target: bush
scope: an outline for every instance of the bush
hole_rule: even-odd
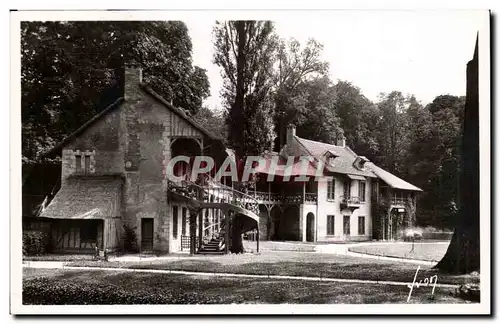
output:
[[[25,231],[23,234],[23,242],[22,247],[23,251],[23,255],[28,256],[33,256],[45,254],[50,252],[50,237],[48,233],[41,231]]]
[[[23,304],[54,305],[64,305],[71,304],[75,305],[82,304],[165,304],[171,302],[169,296],[157,294],[152,294],[144,291],[133,294],[113,285],[105,284],[100,284],[89,282],[84,285],[76,283],[54,281],[47,278],[37,278],[39,279],[26,280],[23,284]]]
[[[123,248],[124,252],[136,253],[138,252],[137,239],[137,235],[135,231],[136,227],[131,227],[126,224],[123,224],[123,234],[122,232]]]
[[[196,304],[200,303],[207,304],[221,303],[224,297],[214,296],[206,296],[202,293],[193,292],[185,293],[177,291],[171,292],[172,291],[153,292],[142,289],[126,290],[121,287],[107,283],[85,282],[85,284],[65,281],[58,281],[51,278],[38,278],[23,281],[23,293],[22,291],[23,304],[28,305],[63,305],[132,304]]]

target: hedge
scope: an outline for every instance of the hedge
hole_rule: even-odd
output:
[[[23,255],[28,256],[41,255],[50,252],[50,235],[46,232],[35,230],[29,231],[23,231],[23,242],[22,247]]]
[[[175,296],[169,291],[165,291],[160,293],[141,290],[128,291],[119,286],[105,283],[100,283],[86,282],[85,284],[62,281],[58,281],[48,278],[38,278],[23,281],[23,304],[36,305],[85,305],[108,304],[178,304],[219,303],[223,300],[215,296],[210,297],[196,292],[186,293],[181,293],[177,292]]]

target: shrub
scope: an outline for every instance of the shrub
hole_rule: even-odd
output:
[[[41,231],[31,230],[33,231],[27,231],[23,232],[23,242],[22,247],[23,251],[23,255],[27,256],[31,256],[40,255],[50,252],[50,237],[48,233]]]
[[[133,293],[128,292],[119,287],[108,284],[101,284],[89,282],[83,285],[78,283],[53,281],[46,278],[37,278],[39,279],[26,280],[23,284],[23,304],[55,305],[80,304],[163,304],[172,302],[168,295],[152,294],[145,291],[140,291]]]
[[[107,283],[85,282],[85,284],[75,282],[59,281],[49,278],[38,278],[23,281],[23,293],[22,291],[23,304],[34,305],[69,305],[124,304],[196,304],[200,303],[207,304],[220,303],[224,300],[222,296],[207,296],[200,292],[186,292],[172,291],[152,292],[147,290],[135,289],[131,291],[118,286]]]
[[[123,224],[123,234],[122,232],[123,248],[124,252],[136,253],[138,252],[137,239],[137,235],[135,231],[136,227],[131,227],[126,224]]]

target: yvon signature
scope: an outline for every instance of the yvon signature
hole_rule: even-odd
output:
[[[409,302],[414,288],[418,288],[421,286],[427,287],[431,285],[433,285],[432,291],[431,295],[434,295],[435,288],[438,280],[437,275],[434,275],[428,278],[426,278],[417,282],[417,277],[420,267],[421,266],[418,266],[412,284],[408,284],[408,288],[410,288],[409,294],[407,300],[407,302]]]

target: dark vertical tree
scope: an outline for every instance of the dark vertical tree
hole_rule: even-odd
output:
[[[221,94],[228,112],[228,145],[235,150],[236,159],[242,162],[247,156],[260,155],[265,151],[271,149],[275,136],[273,124],[273,109],[271,93],[273,70],[277,44],[277,38],[274,32],[274,24],[270,21],[228,21],[224,22],[217,22],[214,28],[214,63],[221,67],[224,84]],[[241,222],[236,221],[231,224],[231,253],[243,253],[243,248],[241,232],[242,226]]]
[[[273,119],[273,109],[271,99],[271,90],[273,75],[273,68],[277,43],[277,38],[274,32],[273,22],[268,21],[228,21],[224,22],[217,22],[213,30],[215,51],[213,62],[221,68],[224,82],[221,94],[225,106],[228,111],[228,143],[233,148],[238,159],[244,158],[249,155],[258,155],[271,148],[274,138]]]
[[[455,231],[447,251],[443,259],[435,266],[442,271],[450,273],[467,273],[480,270],[480,245],[479,196],[479,124],[478,49],[478,40],[476,40],[474,55],[472,60],[467,63],[467,88],[463,127],[463,135],[461,155],[461,165],[459,179],[459,208]]]

